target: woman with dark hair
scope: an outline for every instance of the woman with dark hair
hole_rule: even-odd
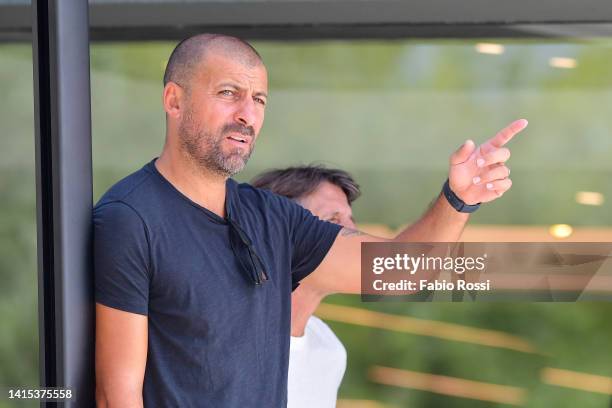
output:
[[[293,290],[291,306],[291,333],[288,378],[288,408],[332,408],[336,406],[337,394],[346,366],[346,350],[334,333],[325,323],[313,315],[324,295],[304,284]],[[301,166],[269,171],[260,175],[253,180],[252,185],[258,188],[266,189],[295,201],[321,219],[354,229],[351,204],[360,194],[359,187],[347,172],[336,169],[329,169],[322,166]]]

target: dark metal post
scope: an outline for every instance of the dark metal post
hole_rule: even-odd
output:
[[[38,263],[39,303],[40,369],[41,386],[70,388],[76,397],[65,403],[40,403],[44,407],[60,406],[71,407],[93,407],[94,374],[93,367],[94,327],[93,276],[91,272],[90,240],[92,197],[92,168],[89,60],[88,2],[84,0],[34,0],[33,5],[33,41],[36,156]]]

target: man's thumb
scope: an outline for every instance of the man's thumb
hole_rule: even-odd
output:
[[[452,154],[450,158],[450,164],[455,165],[460,164],[468,160],[471,155],[474,151],[476,147],[474,142],[468,139],[463,145],[459,147],[459,149]]]

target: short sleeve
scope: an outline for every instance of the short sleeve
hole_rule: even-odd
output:
[[[149,269],[149,245],[146,227],[142,219],[133,208],[122,202],[115,201],[97,206],[94,210],[93,218],[94,226],[93,238],[94,246],[93,250],[95,282],[95,296],[96,302],[124,311],[146,315],[148,314],[149,285],[150,276]]]
[[[342,227],[336,224],[320,220],[309,211],[298,205],[292,203],[292,220],[293,228],[291,237],[293,246],[292,257],[292,280],[293,290],[297,287],[300,281],[316,269],[329,251]]]

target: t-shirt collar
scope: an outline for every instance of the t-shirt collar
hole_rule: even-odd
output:
[[[239,210],[238,183],[230,177],[226,181],[226,193],[225,202],[226,218],[230,217],[234,220],[239,222]],[[203,211],[208,216],[215,221],[223,223],[228,221],[206,208],[201,206],[182,193],[159,172],[154,164],[158,157],[154,157],[146,166],[152,174],[155,174],[177,194],[183,199],[190,203],[193,206]]]

